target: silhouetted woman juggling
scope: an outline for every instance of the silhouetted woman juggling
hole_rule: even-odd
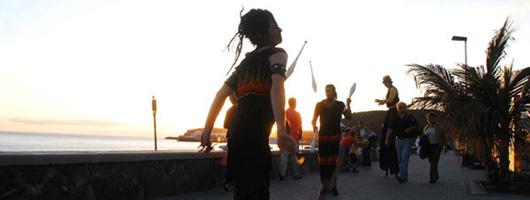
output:
[[[272,165],[270,147],[268,143],[272,126],[276,121],[278,137],[278,146],[293,153],[296,148],[296,142],[286,131],[284,123],[285,97],[284,85],[287,59],[286,51],[275,46],[282,42],[281,31],[270,11],[259,9],[253,9],[242,16],[237,33],[229,43],[228,48],[234,41],[238,41],[234,65],[239,57],[245,36],[256,48],[247,54],[232,74],[224,83],[216,95],[210,109],[201,138],[201,147],[210,147],[210,134],[216,119],[228,95],[235,91],[239,101],[228,146],[229,150],[227,165],[232,172],[234,187],[234,199],[269,199],[269,174]]]

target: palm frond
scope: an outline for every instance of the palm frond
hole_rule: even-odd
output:
[[[445,93],[452,93],[455,89],[454,85],[455,85],[454,77],[449,70],[445,69],[443,66],[430,64],[426,66],[421,65],[417,64],[408,64],[409,69],[406,74],[413,76],[417,87],[425,90],[425,96],[440,96]]]
[[[488,48],[486,52],[487,56],[486,65],[487,73],[492,76],[497,78],[501,74],[499,66],[499,62],[503,59],[505,55],[505,51],[508,46],[508,42],[514,38],[511,35],[514,30],[512,27],[512,23],[508,17],[501,29],[496,32],[495,35],[490,42]]]
[[[520,108],[521,111],[530,111],[530,81],[527,81],[526,84],[521,87],[521,96],[519,99],[519,103],[521,107]]]
[[[442,99],[443,98],[433,97],[417,97],[413,99],[411,104],[410,107],[412,109],[426,110],[430,110],[445,111],[444,105]]]
[[[530,71],[530,67],[528,67],[521,70],[514,72],[514,76],[510,83],[510,87],[509,85],[510,89],[511,87],[510,96],[514,96],[520,93],[521,93],[522,90],[524,85],[526,85],[529,81]]]

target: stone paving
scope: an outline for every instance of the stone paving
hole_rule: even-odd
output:
[[[477,170],[460,167],[459,157],[451,153],[441,155],[439,167],[440,180],[434,184],[428,183],[429,179],[429,169],[427,159],[422,160],[415,154],[411,155],[409,166],[409,181],[401,184],[392,176],[385,176],[384,171],[380,170],[377,161],[373,161],[371,168],[365,168],[359,167],[360,173],[355,173],[347,172],[339,174],[338,184],[339,196],[324,196],[320,199],[445,199],[457,200],[462,199],[523,199],[526,197],[515,196],[488,194],[484,192],[476,192],[471,182],[484,178],[484,170]],[[300,180],[295,180],[289,179],[282,181],[275,179],[271,180],[270,191],[271,200],[296,199],[317,199],[320,181],[318,172],[313,172],[309,174],[304,174],[304,178]],[[171,197],[160,198],[160,200],[172,200],[177,199],[181,200],[204,199],[226,200],[233,199],[233,189],[227,193],[221,188],[206,191],[190,193]]]

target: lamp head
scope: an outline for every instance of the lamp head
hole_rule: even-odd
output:
[[[453,36],[452,39],[454,41],[467,41],[467,37],[459,36]]]

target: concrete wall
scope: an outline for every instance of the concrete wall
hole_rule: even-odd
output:
[[[54,152],[22,153],[0,153],[0,199],[137,199],[148,199],[210,189],[222,186],[223,169],[219,162],[225,152],[212,152],[208,154],[200,154],[195,151],[139,151],[129,152],[76,152],[58,153]],[[318,171],[318,159],[316,154],[305,151],[301,153],[306,160],[301,170],[305,173]],[[271,173],[272,178],[277,178],[279,169],[279,152],[273,152],[273,169]]]

